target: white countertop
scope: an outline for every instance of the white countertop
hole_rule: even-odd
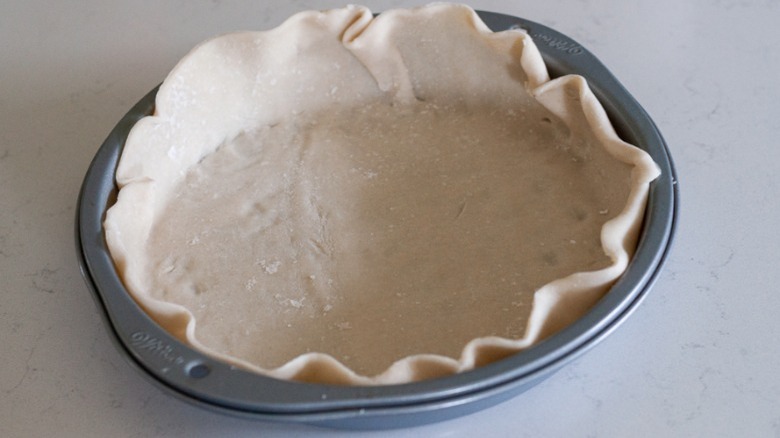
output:
[[[499,405],[462,418],[417,428],[386,432],[381,436],[735,436],[780,437],[780,270],[778,264],[780,196],[780,89],[776,81],[780,68],[780,5],[777,1],[555,1],[538,2],[473,1],[474,8],[512,14],[545,24],[574,38],[600,57],[653,117],[670,146],[679,173],[682,211],[674,250],[658,282],[637,311],[605,341],[539,385]],[[0,338],[0,436],[281,436],[285,435],[341,436],[341,431],[233,418],[205,411],[170,397],[133,370],[113,346],[77,266],[73,233],[76,199],[84,173],[102,140],[131,105],[162,80],[181,56],[202,39],[227,31],[268,29],[298,10],[342,6],[338,1],[281,2],[221,1],[47,2],[0,2]],[[366,2],[374,11],[416,4],[404,1]]]

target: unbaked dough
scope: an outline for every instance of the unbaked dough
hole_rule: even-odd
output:
[[[120,195],[105,220],[106,238],[117,267],[130,293],[155,320],[191,346],[231,363],[275,377],[336,384],[391,384],[430,378],[470,369],[526,348],[580,317],[624,271],[635,244],[650,182],[659,171],[644,152],[619,140],[582,77],[568,76],[551,81],[532,39],[521,31],[491,32],[468,6],[438,4],[410,10],[392,10],[375,17],[364,7],[300,13],[272,31],[227,34],[199,45],[176,66],[158,91],[155,114],[140,120],[130,133],[116,175]]]

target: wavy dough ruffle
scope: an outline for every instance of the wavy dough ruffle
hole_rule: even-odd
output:
[[[121,191],[105,222],[107,243],[128,291],[155,320],[185,342],[227,362],[282,379],[341,384],[389,384],[409,382],[468,370],[525,349],[582,316],[625,270],[636,243],[650,182],[659,172],[646,153],[620,140],[584,80],[576,75],[550,80],[540,55],[529,36],[521,31],[491,32],[469,7],[437,4],[416,9],[389,11],[375,17],[363,6],[295,15],[273,31],[226,34],[199,45],[176,66],[158,90],[155,113],[137,122],[128,139],[115,177]]]

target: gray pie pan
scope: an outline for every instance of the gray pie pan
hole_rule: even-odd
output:
[[[122,118],[99,149],[86,174],[78,201],[76,224],[76,243],[82,274],[104,318],[106,327],[118,349],[143,376],[172,395],[213,411],[264,420],[298,422],[341,428],[378,429],[406,427],[435,422],[467,414],[490,406],[523,392],[588,350],[610,333],[635,310],[656,279],[669,251],[675,230],[679,196],[674,168],[666,144],[651,118],[602,63],[578,43],[555,30],[521,18],[490,12],[478,12],[486,24],[495,31],[521,27],[533,36],[553,77],[573,73],[583,75],[606,110],[620,137],[648,152],[663,171],[652,184],[644,224],[637,251],[626,272],[603,298],[585,315],[573,324],[535,346],[492,364],[456,375],[409,384],[382,386],[336,386],[282,381],[239,369],[206,356],[186,346],[157,325],[134,301],[124,287],[114,267],[106,246],[102,224],[106,211],[116,200],[115,171],[127,134],[137,120],[152,113],[156,89],[147,94]]]

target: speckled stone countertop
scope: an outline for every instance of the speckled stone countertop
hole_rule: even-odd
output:
[[[567,436],[708,436],[780,437],[780,301],[777,250],[780,245],[780,164],[780,92],[776,77],[780,69],[780,3],[773,1],[551,1],[541,2],[473,1],[473,7],[524,17],[552,27],[574,38],[600,57],[655,120],[667,140],[679,174],[682,210],[674,249],[662,275],[639,309],[602,343],[536,387],[494,407],[461,418],[416,428],[382,432],[382,436]],[[343,6],[334,1],[256,2],[247,1],[171,2],[46,2],[0,2],[0,202],[0,354],[0,436],[343,436],[343,431],[239,419],[202,410],[167,395],[132,369],[112,344],[78,268],[73,234],[76,201],[83,175],[102,140],[132,104],[163,79],[176,62],[198,42],[221,32],[271,28],[296,11]],[[375,11],[420,3],[402,1],[364,2]]]

